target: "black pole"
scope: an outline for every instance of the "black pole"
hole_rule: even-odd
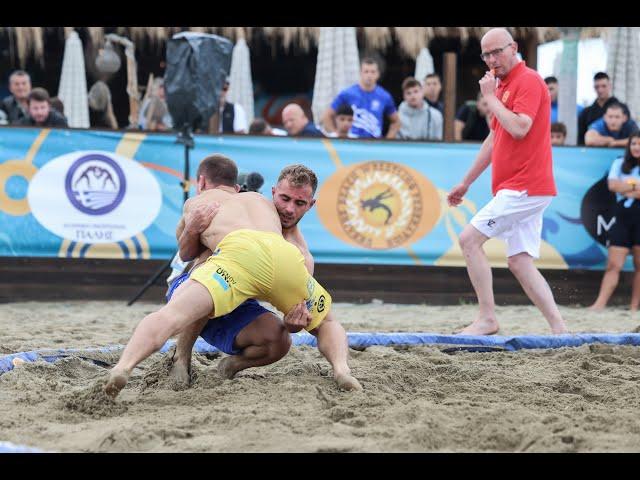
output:
[[[190,164],[189,159],[189,150],[194,147],[195,143],[191,133],[191,129],[189,124],[185,123],[178,135],[175,143],[179,143],[184,145],[184,168],[183,179],[180,183],[183,189],[183,204],[188,200],[190,187],[190,173],[189,168]],[[138,300],[146,291],[170,266],[177,252],[171,256],[168,262],[163,265],[157,272],[152,275],[138,292],[126,305],[130,306]]]

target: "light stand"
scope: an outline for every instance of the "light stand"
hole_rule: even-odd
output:
[[[184,168],[183,179],[180,183],[183,189],[183,206],[189,197],[190,184],[189,161],[189,150],[195,147],[195,143],[193,137],[191,134],[191,128],[189,124],[185,123],[181,131],[179,132],[175,143],[184,144]],[[135,296],[128,302],[127,306],[130,306],[140,298],[146,291],[170,266],[176,254],[174,253],[171,257],[168,262],[163,265],[159,270],[155,272]]]

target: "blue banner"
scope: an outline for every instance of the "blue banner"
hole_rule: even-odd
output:
[[[491,199],[489,168],[471,187],[463,204],[456,208],[447,207],[446,192],[460,181],[479,151],[479,144],[460,144],[267,137],[195,135],[195,148],[189,151],[192,183],[200,160],[213,153],[223,153],[236,161],[241,172],[260,172],[266,180],[262,192],[268,196],[283,166],[303,162],[319,176],[316,206],[299,223],[316,262],[464,266],[457,238],[474,214]],[[175,229],[181,215],[183,192],[180,185],[184,168],[184,148],[173,135],[77,130],[38,129],[2,127],[0,137],[0,256],[15,256],[167,259],[176,249]],[[554,147],[553,156],[558,195],[545,212],[540,267],[602,269],[606,263],[606,232],[612,224],[611,199],[604,178],[613,160],[622,154],[622,149]],[[506,247],[501,241],[491,239],[485,248],[493,266],[506,266]],[[633,269],[629,258],[625,269]],[[192,184],[190,195],[196,195]]]

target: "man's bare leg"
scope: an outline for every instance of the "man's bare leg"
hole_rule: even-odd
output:
[[[333,316],[331,311],[319,326],[310,332],[317,338],[318,349],[331,365],[333,370],[334,379],[340,388],[346,390],[362,390],[362,386],[356,378],[352,376],[348,363],[348,342],[345,330],[342,326]]]
[[[471,225],[467,225],[460,236],[459,241],[466,263],[469,276],[479,302],[479,312],[477,318],[468,326],[458,333],[472,335],[488,335],[497,333],[500,328],[496,318],[494,297],[492,285],[492,274],[490,265],[482,246],[489,238],[480,232]]]
[[[107,394],[115,398],[127,382],[133,368],[161,348],[170,337],[212,312],[214,307],[210,292],[201,284],[192,280],[187,280],[182,293],[158,311],[146,316],[138,325],[123,352],[118,362],[113,368],[104,389]]]
[[[608,249],[608,257],[606,269],[602,280],[598,296],[594,304],[590,306],[590,310],[595,311],[601,311],[605,308],[619,281],[620,272],[629,253],[629,249],[617,246],[610,246]],[[635,247],[634,248],[634,262],[635,260]],[[634,286],[635,284],[635,275],[634,277]]]
[[[520,283],[527,295],[531,300],[539,309],[547,320],[554,334],[568,333],[568,331],[554,299],[553,294],[547,282],[535,266],[533,262],[533,258],[527,252],[522,252],[508,258],[508,264],[510,269]]]
[[[190,325],[181,331],[176,342],[176,349],[174,354],[169,372],[169,376],[177,383],[184,386],[188,386],[190,382],[190,370],[193,347],[200,333],[207,323],[209,318],[205,317],[200,320]]]
[[[228,356],[220,360],[218,370],[222,378],[231,379],[240,371],[248,368],[262,366],[274,363],[281,359],[288,353],[291,343],[291,337],[279,317],[271,313],[263,313],[239,332],[234,342],[234,347],[242,350],[241,354]]]

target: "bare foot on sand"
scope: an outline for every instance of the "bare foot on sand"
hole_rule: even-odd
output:
[[[335,376],[335,380],[339,388],[343,390],[352,391],[359,391],[363,390],[363,388],[358,380],[354,377],[348,374],[341,374]]]
[[[190,365],[183,362],[173,361],[171,365],[167,376],[180,386],[189,387],[191,379],[190,369]]]
[[[496,334],[499,330],[499,325],[496,319],[476,319],[473,323],[460,331],[455,333],[461,335],[491,335]]]
[[[114,399],[124,387],[129,379],[129,375],[126,371],[120,370],[112,370],[106,383],[104,387],[104,392],[109,396]]]
[[[225,379],[231,379],[234,377],[238,370],[232,366],[232,356],[227,357],[223,358],[219,361],[218,366],[218,372],[221,377]]]
[[[594,312],[603,312],[605,308],[604,306],[596,305],[598,304],[594,304],[589,307],[588,308],[589,311]]]

